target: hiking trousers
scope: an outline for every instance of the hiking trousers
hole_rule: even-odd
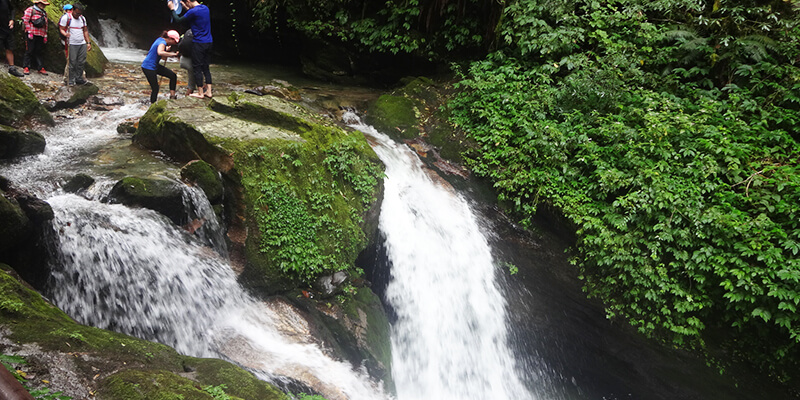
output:
[[[73,85],[77,83],[81,83],[84,81],[83,76],[84,68],[87,56],[87,51],[88,47],[86,43],[81,45],[69,45],[69,79],[68,84]]]

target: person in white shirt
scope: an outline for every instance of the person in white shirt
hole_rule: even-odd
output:
[[[91,43],[85,17],[83,16],[84,8],[82,4],[73,4],[71,15],[67,14],[59,21],[59,28],[62,35],[65,36],[68,44],[69,72],[68,84],[71,85],[89,83],[83,77],[84,68],[88,51],[91,50]]]

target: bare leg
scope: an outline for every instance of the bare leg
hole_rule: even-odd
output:
[[[206,84],[205,87],[205,97],[209,97],[209,98],[213,97],[212,94],[212,85],[210,84]]]

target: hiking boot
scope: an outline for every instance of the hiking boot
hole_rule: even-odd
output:
[[[44,69],[46,68],[41,68],[38,72],[43,75],[47,75],[48,74],[46,70]]]
[[[9,73],[14,76],[18,77],[22,77],[25,75],[16,68],[12,66],[10,67],[9,68]]]
[[[24,67],[23,70],[23,74],[25,75],[29,75],[30,73],[30,71],[28,67]]]

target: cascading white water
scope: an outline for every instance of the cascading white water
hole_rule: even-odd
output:
[[[105,56],[111,61],[126,63],[140,63],[144,58],[146,51],[136,48],[122,28],[119,22],[112,19],[101,19],[99,22],[103,40],[101,44],[102,50]]]
[[[391,278],[385,295],[398,316],[392,330],[393,374],[399,400],[451,399],[455,400],[530,399],[536,398],[524,385],[517,373],[514,358],[508,347],[504,299],[495,279],[496,270],[488,243],[474,214],[465,200],[446,184],[432,179],[415,153],[405,146],[396,144],[386,136],[363,124],[353,115],[348,115],[351,126],[373,137],[378,144],[372,146],[386,166],[385,191],[380,220],[380,228],[386,238],[386,246],[391,265]]]
[[[226,260],[156,212],[94,202],[75,195],[60,195],[48,199],[55,212],[54,226],[57,237],[57,261],[53,267],[50,292],[55,304],[81,323],[117,331],[167,344],[184,354],[201,357],[220,357],[239,363],[266,380],[279,382],[288,377],[318,390],[330,400],[364,400],[387,399],[387,395],[362,372],[356,371],[348,364],[332,360],[315,344],[310,342],[309,330],[291,308],[278,303],[266,304],[256,301],[244,292]]]

